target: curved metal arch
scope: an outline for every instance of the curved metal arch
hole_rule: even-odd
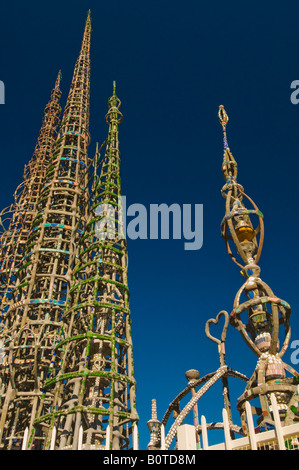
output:
[[[248,382],[248,377],[232,369],[225,365],[220,367],[216,371],[212,373],[207,375],[200,380],[206,382],[197,392],[194,397],[192,397],[179,414],[172,425],[165,439],[165,446],[166,450],[168,450],[176,434],[178,428],[182,423],[198,402],[213,385],[220,379],[224,377],[232,376]],[[191,387],[187,387],[183,392],[181,392],[178,396],[172,403],[178,403],[178,397],[182,398],[186,395],[185,391]],[[233,425],[232,430],[240,433],[240,427]],[[163,417],[162,424],[166,424]],[[193,382],[192,386],[196,385]]]

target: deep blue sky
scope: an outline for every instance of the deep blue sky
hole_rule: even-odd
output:
[[[1,207],[8,205],[15,187],[21,181],[24,164],[31,158],[40,126],[44,108],[60,67],[63,75],[62,88],[64,106],[71,81],[74,65],[79,52],[87,9],[92,12],[91,136],[90,157],[94,154],[96,140],[101,142],[106,138],[107,126],[104,120],[113,80],[117,81],[117,93],[121,100],[124,120],[120,128],[122,163],[122,187],[128,203],[142,203],[149,209],[150,203],[204,204],[203,247],[197,251],[184,251],[183,240],[129,240],[129,284],[131,295],[132,329],[137,385],[137,405],[140,418],[140,447],[145,448],[150,438],[145,423],[150,417],[151,398],[156,398],[160,420],[171,400],[186,386],[185,370],[199,368],[201,375],[218,368],[217,347],[205,338],[204,323],[224,308],[231,313],[234,297],[244,280],[226,252],[219,228],[224,212],[225,202],[221,195],[223,181],[221,167],[223,150],[222,133],[217,114],[219,105],[224,104],[229,115],[228,135],[230,147],[238,163],[238,179],[265,215],[265,243],[260,263],[262,279],[270,285],[276,295],[291,304],[292,340],[299,340],[298,305],[298,191],[299,107],[290,103],[291,81],[299,79],[298,40],[298,2],[251,2],[246,6],[237,2],[209,2],[164,0],[138,1],[32,1],[25,3],[18,0],[1,5],[0,31],[1,45],[0,78],[6,86],[6,104],[0,106],[1,192]],[[227,361],[230,366],[251,376],[257,359],[230,325],[227,343]],[[221,420],[222,397],[206,399],[198,414],[205,414],[208,421]],[[231,392],[233,405],[245,387],[242,382],[235,394]],[[292,349],[283,357],[289,364]]]

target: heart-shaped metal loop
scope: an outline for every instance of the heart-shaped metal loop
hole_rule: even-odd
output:
[[[229,320],[229,315],[227,311],[221,310],[218,314],[215,319],[212,318],[207,321],[205,326],[205,330],[206,336],[214,342],[218,344],[221,344],[221,342],[225,342],[227,329],[228,328]],[[221,316],[224,316],[224,324],[221,336],[221,340],[215,337],[210,334],[210,324],[213,323],[213,324],[217,325],[219,321]]]

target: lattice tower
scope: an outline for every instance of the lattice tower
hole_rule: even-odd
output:
[[[79,433],[83,449],[106,449],[107,445],[106,439],[108,434],[108,447],[112,449],[132,449],[132,428],[138,417],[136,410],[136,388],[134,374],[127,274],[128,262],[121,201],[120,159],[118,127],[123,117],[119,109],[121,103],[115,94],[115,83],[113,94],[108,103],[109,110],[105,118],[109,128],[105,155],[103,160],[100,177],[95,176],[92,198],[93,202],[85,233],[80,243],[80,249],[68,300],[68,308],[63,320],[65,325],[64,331],[56,347],[52,365],[49,372],[49,378],[45,383],[45,393],[54,393],[55,397],[52,410],[44,406],[35,424],[43,429],[47,435],[44,449],[48,449],[55,433],[55,449],[78,448]]]
[[[90,40],[91,24],[89,12],[86,22],[81,50],[76,65],[61,124],[60,132],[53,149],[53,154],[48,166],[38,202],[38,212],[33,222],[32,229],[23,251],[23,257],[17,275],[17,285],[6,318],[4,333],[5,347],[5,360],[2,384],[2,409],[0,423],[0,431],[2,438],[2,446],[7,449],[18,449],[21,445],[25,429],[29,427],[30,446],[37,449],[43,445],[43,436],[35,433],[33,424],[42,394],[42,388],[52,356],[53,347],[61,327],[78,241],[84,230],[88,212],[88,170],[89,160],[87,155],[89,142],[90,49]],[[50,406],[53,397],[49,393],[46,397]]]

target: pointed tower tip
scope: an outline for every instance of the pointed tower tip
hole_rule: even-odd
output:
[[[229,151],[229,149],[226,132],[226,126],[227,124],[229,119],[227,114],[223,105],[221,105],[219,106],[218,115],[223,131],[224,145],[224,151],[226,152],[227,148]]]
[[[55,86],[55,88],[59,88],[62,77],[62,75],[61,70],[59,70],[56,81]]]
[[[113,81],[113,95],[117,94],[116,93],[116,81]]]
[[[87,13],[87,15],[85,25],[85,32],[88,31],[90,32],[91,30],[91,10],[89,9]]]

